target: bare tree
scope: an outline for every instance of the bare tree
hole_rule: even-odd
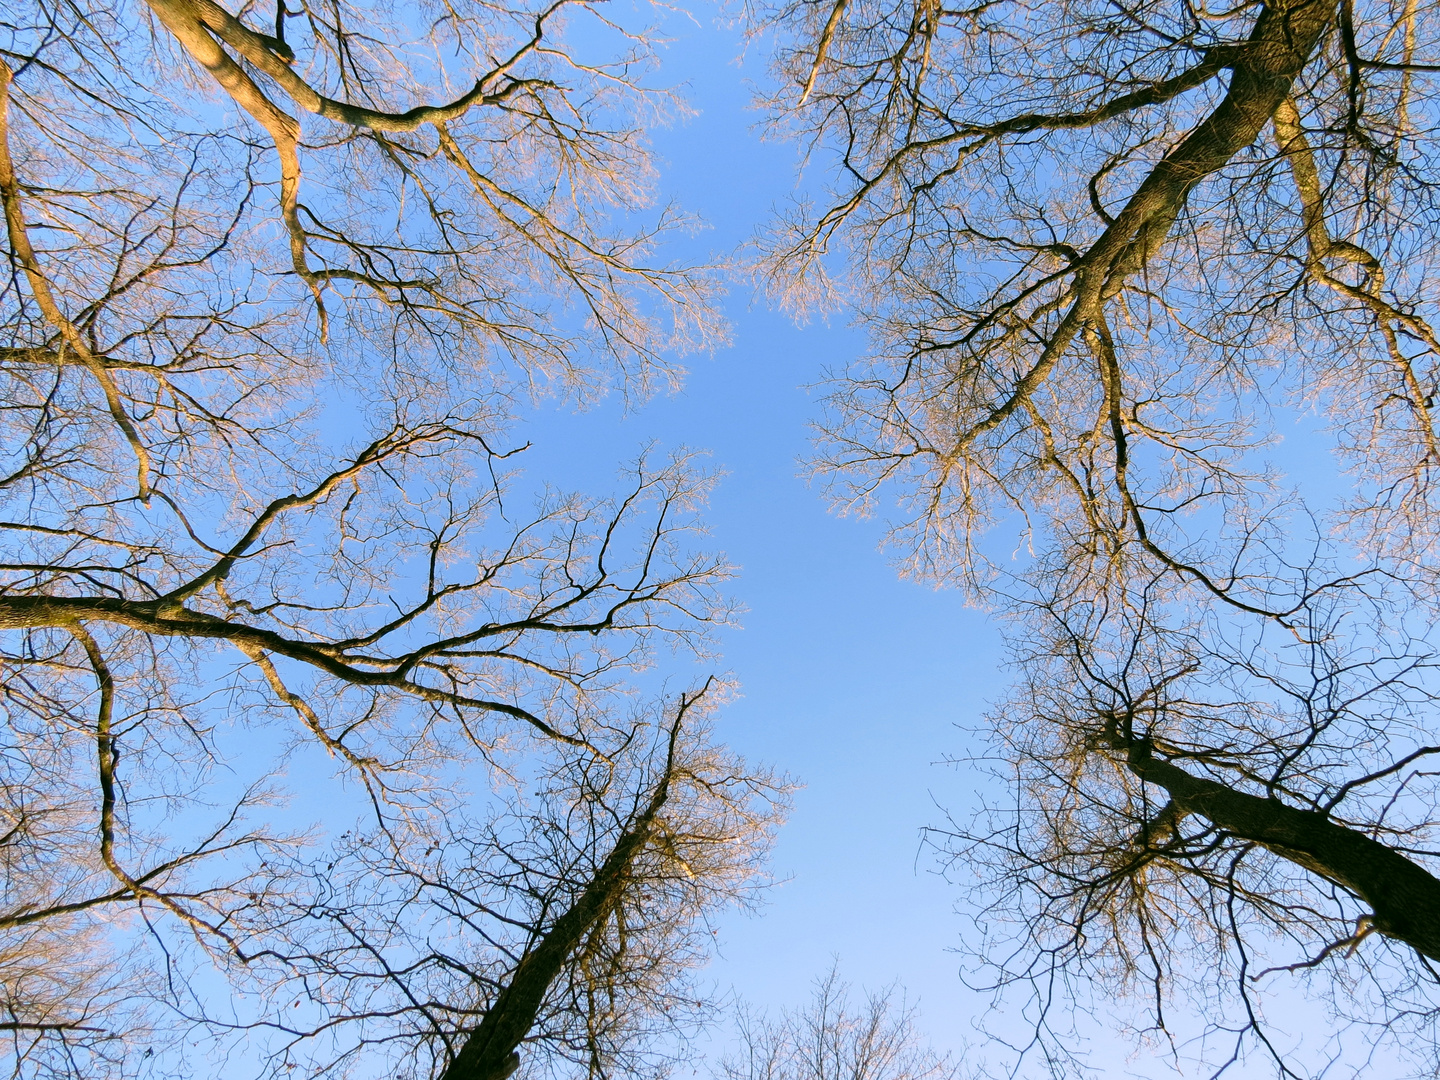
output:
[[[1432,5],[1288,0],[1210,8],[1182,3],[988,3],[966,6],[840,0],[776,5],[755,15],[777,44],[773,119],[831,168],[828,194],[784,217],[763,240],[763,273],[795,303],[842,295],[873,333],[871,354],[836,375],[820,459],[844,504],[868,508],[885,491],[903,507],[894,537],[908,571],[963,585],[1011,614],[1020,684],[993,733],[1016,799],[999,818],[949,830],[958,874],[975,860],[990,869],[980,897],[995,935],[981,948],[1006,985],[1035,989],[1035,1021],[1058,1068],[1057,1002],[1084,1002],[1088,985],[1139,991],[1153,1006],[1139,1028],[1180,1031],[1170,994],[1180,994],[1214,1025],[1196,1055],[1221,1068],[1255,1049],[1286,1072],[1302,1060],[1268,1037],[1257,1001],[1285,979],[1325,992],[1374,1039],[1387,1022],[1428,1033],[1401,1039],[1432,1072],[1440,882],[1435,873],[1434,694],[1427,623],[1435,606],[1435,261],[1439,251],[1433,166],[1439,13]],[[1298,417],[1329,418],[1288,461],[1272,448]],[[1349,471],[1338,498],[1306,456],[1325,446]],[[1307,1039],[1323,1067],[1328,1030]]]
[[[751,894],[784,787],[713,744],[704,717],[716,690],[663,693],[644,709],[635,676],[667,651],[706,655],[708,629],[728,618],[727,565],[696,541],[708,477],[690,456],[642,455],[613,499],[517,493],[507,423],[533,393],[640,395],[677,377],[676,350],[717,340],[707,269],[664,262],[661,242],[686,220],[670,208],[650,214],[646,130],[680,105],[651,83],[651,32],[641,12],[607,18],[589,4],[280,5],[272,11],[160,0],[146,5],[32,4],[4,14],[0,61],[0,180],[10,269],[3,290],[0,620],[5,715],[0,770],[2,1032],[16,1075],[92,1076],[211,1072],[202,1055],[244,1049],[225,1070],[501,1078],[528,1045],[527,1067],[605,1073],[651,1060],[655,1036],[705,1011],[684,973],[705,955],[696,921]]]
[[[466,1079],[509,1076],[525,1048],[531,1073],[574,1066],[588,1075],[643,1074],[665,1061],[660,1036],[673,1036],[706,1015],[710,1003],[686,974],[709,954],[710,934],[697,924],[721,906],[748,902],[770,833],[780,788],[765,774],[739,771],[734,760],[709,744],[704,690],[680,695],[665,714],[634,716],[623,749],[607,758],[571,755],[539,766],[480,819],[458,799],[441,800],[404,846],[383,829],[347,834],[303,886],[267,905],[241,947],[251,956],[241,977],[261,1004],[245,1020],[227,1019],[213,1002],[197,1002],[194,1020],[268,1054],[268,1073],[283,1075],[293,1068]]]
[[[948,1057],[938,1055],[926,1044],[916,1024],[917,1010],[891,987],[869,995],[858,1006],[852,1002],[850,986],[841,979],[837,965],[816,982],[814,995],[806,1006],[773,1017],[742,1010],[738,1018],[739,1050],[722,1063],[722,1073],[730,1080],[950,1080],[958,1071]]]

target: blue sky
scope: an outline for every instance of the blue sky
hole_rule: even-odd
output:
[[[899,579],[879,548],[882,522],[837,517],[801,475],[817,396],[808,387],[864,345],[843,318],[799,328],[734,282],[726,303],[734,343],[712,356],[691,356],[684,389],[627,414],[613,399],[581,413],[554,408],[531,419],[521,434],[534,440],[527,472],[559,486],[602,492],[613,482],[615,469],[648,441],[707,450],[725,474],[709,511],[715,542],[743,571],[733,591],[747,608],[741,628],[724,634],[721,666],[739,678],[744,696],[720,718],[720,737],[750,756],[791,774],[804,785],[775,854],[775,872],[784,879],[760,917],[735,917],[723,925],[713,978],[759,1005],[798,1005],[836,956],[846,977],[874,988],[898,979],[921,1004],[928,1027],[940,1047],[958,1047],[976,1006],[958,979],[954,947],[964,922],[953,912],[955,890],[934,875],[934,858],[920,849],[920,828],[940,818],[935,803],[959,804],[975,779],[939,762],[967,748],[955,725],[972,723],[1003,684],[997,630],[958,596]],[[763,76],[759,51],[740,65],[740,35],[702,20],[673,22],[679,36],[664,56],[664,81],[685,79],[698,115],[654,140],[663,158],[662,190],[710,226],[691,241],[696,255],[732,252],[794,186],[795,148],[759,138],[745,80]]]

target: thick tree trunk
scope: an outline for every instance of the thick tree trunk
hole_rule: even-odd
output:
[[[547,992],[585,936],[612,910],[629,882],[631,865],[648,841],[657,815],[667,799],[670,767],[668,763],[665,775],[644,810],[623,834],[576,901],[560,917],[521,960],[508,984],[502,989],[476,1029],[466,1039],[456,1057],[440,1075],[439,1080],[504,1080],[519,1067],[518,1047],[534,1025]]]
[[[1072,303],[1032,367],[1015,384],[1011,393],[982,419],[967,428],[960,441],[966,445],[1010,418],[1042,383],[1083,328],[1103,324],[1103,303],[1121,291],[1127,278],[1145,268],[1167,238],[1193,187],[1229,164],[1237,154],[1257,140],[1336,21],[1334,0],[1279,0],[1263,7],[1248,39],[1223,57],[1231,71],[1231,82],[1224,99],[1156,164],[1105,231],[1074,265],[1076,273]]]
[[[1294,808],[1274,799],[1240,792],[1218,782],[1195,776],[1171,762],[1155,758],[1147,741],[1136,739],[1123,746],[1129,768],[1135,775],[1166,790],[1179,812],[1199,815],[1234,836],[1250,841],[1346,889],[1372,907],[1374,929],[1409,945],[1428,958],[1440,961],[1440,879],[1411,859],[1363,833],[1337,823],[1321,812]]]
[[[1248,41],[1237,50],[1228,93],[1218,106],[1156,165],[1103,235],[1084,257],[1087,277],[1095,276],[1090,288],[1108,295],[1118,291],[1125,277],[1144,267],[1167,236],[1192,187],[1228,164],[1243,148],[1253,145],[1334,23],[1336,11],[1332,0],[1283,0],[1263,7]]]

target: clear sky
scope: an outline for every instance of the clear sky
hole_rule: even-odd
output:
[[[799,1005],[836,956],[847,979],[875,988],[897,979],[918,998],[937,1045],[956,1048],[975,1008],[956,975],[959,959],[951,953],[963,923],[953,910],[955,890],[934,875],[935,859],[920,848],[920,828],[939,819],[936,802],[954,806],[975,779],[938,762],[967,748],[956,724],[972,723],[1000,687],[998,635],[982,613],[966,608],[958,595],[899,579],[878,547],[882,523],[836,517],[801,474],[817,398],[807,387],[864,344],[844,321],[798,328],[736,283],[727,299],[734,344],[712,356],[693,356],[684,389],[626,415],[615,400],[580,414],[552,409],[528,424],[530,476],[591,491],[606,490],[617,466],[649,440],[707,450],[727,474],[710,507],[714,541],[743,571],[733,590],[747,609],[740,629],[724,634],[722,665],[740,680],[744,697],[724,712],[719,728],[723,740],[804,783],[775,854],[775,872],[785,878],[761,916],[728,920],[713,977],[759,1005]],[[759,52],[740,64],[740,35],[716,27],[703,13],[696,24],[673,21],[679,36],[664,56],[663,80],[686,80],[697,116],[655,138],[664,160],[663,191],[711,226],[692,241],[698,252],[730,253],[794,186],[795,148],[760,140],[745,80],[763,76]]]

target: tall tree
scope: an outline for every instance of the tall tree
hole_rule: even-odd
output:
[[[1338,1009],[1376,1032],[1392,1021],[1433,1069],[1440,878],[1433,851],[1437,698],[1429,625],[1436,598],[1437,361],[1433,276],[1440,245],[1434,165],[1440,14],[1432,4],[1273,0],[1211,8],[1175,2],[994,2],[953,8],[925,2],[832,0],[776,5],[755,15],[777,44],[772,119],[828,164],[828,193],[782,217],[763,239],[762,273],[795,304],[843,295],[873,334],[870,355],[836,373],[820,459],[846,506],[894,496],[903,510],[893,536],[908,571],[964,586],[1011,613],[1019,685],[994,733],[1016,800],[942,841],[962,863],[991,869],[981,897],[993,936],[981,947],[1002,988],[1029,987],[1047,1061],[1059,1061],[1058,1003],[1082,1001],[1093,977],[1152,1002],[1140,1028],[1163,1034],[1176,1024],[1175,992],[1205,1013],[1210,1042],[1174,1049],[1225,1066],[1252,1052],[1301,1068],[1261,1025],[1257,996],[1286,979],[1330,991]],[[1324,446],[1347,471],[1339,491],[1314,455]],[[1325,1062],[1330,1026],[1305,1040]]]
[[[613,500],[544,492],[528,512],[514,486],[507,422],[533,393],[641,395],[676,378],[675,350],[716,339],[708,269],[666,262],[662,241],[686,220],[670,208],[651,213],[646,128],[675,103],[649,82],[653,59],[643,11],[610,18],[586,3],[303,4],[229,11],[207,0],[93,5],[40,1],[0,15],[0,189],[7,241],[0,352],[0,624],[6,722],[0,737],[0,1025],[16,1075],[90,1076],[215,1072],[205,1055],[243,1048],[224,1071],[484,1078],[572,1064],[592,1076],[655,1061],[655,1033],[705,1010],[684,975],[705,953],[695,920],[751,894],[784,788],[711,743],[706,717],[719,690],[672,692],[642,706],[634,676],[666,648],[704,652],[707,631],[728,617],[725,562],[696,541],[707,476],[690,458],[641,458]]]

